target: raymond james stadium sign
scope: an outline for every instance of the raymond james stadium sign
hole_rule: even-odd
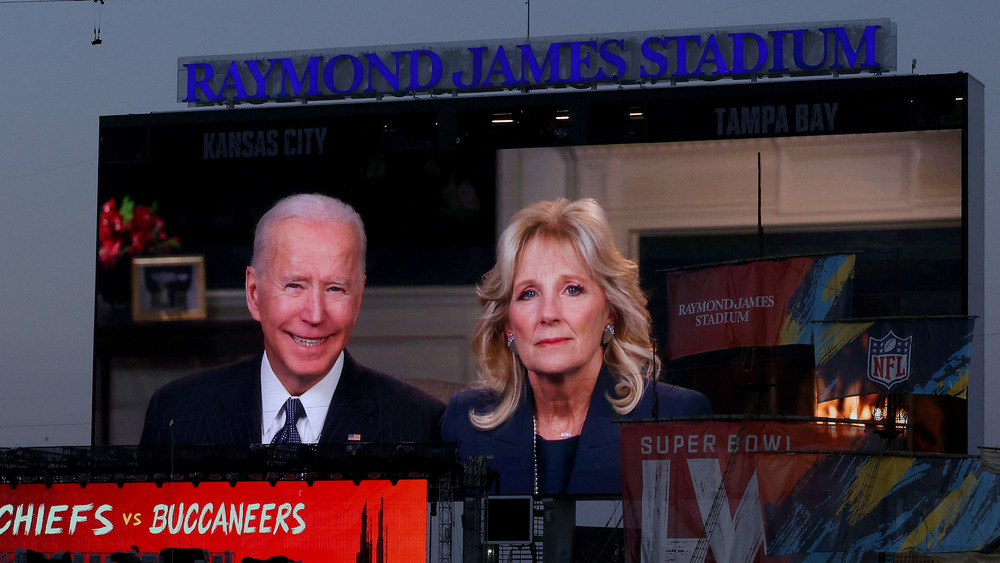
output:
[[[896,25],[887,19],[859,21],[635,33],[600,36],[568,36],[481,42],[455,42],[436,45],[408,45],[180,58],[178,62],[178,101],[201,105],[413,95],[417,93],[457,93],[566,87],[590,87],[602,84],[636,85],[646,83],[739,78],[889,71],[896,69]]]

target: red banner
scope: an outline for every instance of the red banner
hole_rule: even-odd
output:
[[[670,272],[667,279],[668,315],[668,353],[671,358],[736,347],[769,346],[812,343],[811,321],[843,318],[849,302],[853,277],[854,255],[830,255],[774,259]]]
[[[621,432],[624,517],[628,561],[690,561],[697,549],[711,554],[715,561],[755,561],[763,556],[764,523],[761,507],[762,482],[794,483],[799,475],[785,475],[778,479],[759,479],[754,453],[769,452],[826,451],[849,450],[864,433],[863,427],[797,422],[755,421],[742,426],[740,422],[673,422],[624,425]],[[785,471],[806,472],[809,466],[790,463],[783,466]],[[706,539],[706,523],[714,513],[715,523]],[[768,490],[767,495],[781,495]]]
[[[89,484],[85,487],[75,484],[0,486],[0,552],[13,552],[19,548],[42,552],[107,553],[137,549],[142,553],[157,552],[165,548],[200,548],[212,553],[233,552],[237,560],[247,556],[261,559],[281,555],[306,563],[351,562],[370,560],[423,562],[426,557],[426,480],[401,480],[393,486],[389,481],[373,480],[354,485],[351,481],[319,481],[310,486],[300,481],[279,481],[273,486],[265,482],[241,482],[233,486],[226,482],[188,483],[128,483],[121,487],[111,483]]]

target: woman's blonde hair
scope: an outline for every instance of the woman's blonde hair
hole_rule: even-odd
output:
[[[605,397],[619,414],[627,414],[640,402],[647,380],[654,378],[659,369],[650,334],[651,321],[646,298],[640,289],[637,264],[623,256],[616,248],[607,216],[596,200],[587,198],[571,202],[566,199],[538,202],[519,211],[501,235],[497,248],[497,263],[484,277],[477,291],[482,311],[474,333],[473,348],[479,367],[477,386],[494,392],[497,399],[486,411],[469,413],[474,427],[485,430],[495,428],[509,419],[525,396],[526,372],[519,358],[509,350],[505,331],[513,292],[514,278],[521,252],[530,240],[540,235],[574,247],[592,276],[603,289],[614,327],[614,336],[605,347],[604,362],[616,378],[616,397]]]

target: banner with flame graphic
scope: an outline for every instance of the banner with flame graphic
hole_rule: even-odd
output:
[[[816,370],[817,402],[857,395],[876,394],[915,394],[948,395],[965,399],[967,394],[973,339],[974,319],[969,317],[929,317],[826,322],[816,322],[814,330],[814,349]]]

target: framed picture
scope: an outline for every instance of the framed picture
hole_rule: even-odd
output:
[[[204,256],[167,256],[134,258],[132,262],[132,316],[135,321],[194,320],[206,319],[205,283]]]

